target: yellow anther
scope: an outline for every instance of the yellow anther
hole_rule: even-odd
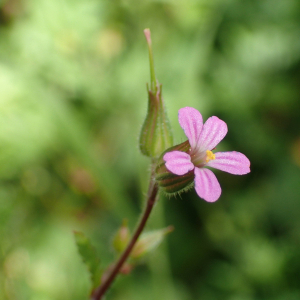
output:
[[[207,150],[206,153],[207,154],[206,158],[206,162],[207,164],[210,160],[214,160],[215,158],[215,154],[213,154],[213,152],[209,150]]]

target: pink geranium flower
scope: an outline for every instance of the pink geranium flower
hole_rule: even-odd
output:
[[[186,107],[179,110],[179,122],[185,133],[189,141],[190,149],[188,153],[180,151],[175,151],[167,152],[163,157],[167,169],[172,173],[180,176],[194,170],[195,178],[195,190],[200,197],[209,202],[214,202],[221,196],[221,187],[214,173],[205,167],[212,167],[236,175],[242,175],[250,172],[250,160],[243,154],[235,151],[229,152],[216,152],[215,155],[212,151],[216,146],[225,136],[228,130],[225,122],[214,116],[210,117],[203,126],[202,116],[199,111],[191,107]]]

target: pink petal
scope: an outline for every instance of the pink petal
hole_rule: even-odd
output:
[[[221,193],[221,188],[219,183],[216,177],[212,171],[208,169],[202,168],[195,168],[195,189],[198,195],[198,196],[202,198],[208,202],[215,202],[220,197]]]
[[[204,125],[200,136],[198,144],[200,145],[200,151],[212,150],[225,136],[226,135],[228,130],[227,128],[227,124],[215,116],[213,116],[208,119],[207,120]]]
[[[207,166],[215,168],[232,174],[238,175],[242,175],[246,174],[250,172],[250,162],[248,158],[243,154],[239,152],[233,151],[231,152],[219,152],[215,153],[215,160],[210,160],[207,164]]]
[[[181,108],[179,111],[178,117],[180,125],[188,138],[191,148],[195,148],[197,146],[197,142],[199,138],[203,125],[203,121],[202,116],[199,111],[191,107],[184,107],[186,108]]]
[[[173,152],[168,152],[164,155],[163,159],[164,159],[166,163],[165,164],[168,170],[174,174],[179,175],[183,175],[194,169],[194,165],[191,161],[191,157],[187,153],[179,151],[171,151]]]

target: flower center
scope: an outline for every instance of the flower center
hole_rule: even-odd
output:
[[[209,150],[204,151],[206,152],[199,152],[191,153],[191,160],[192,162],[195,166],[200,168],[205,166],[210,160],[214,160],[215,158],[215,154],[213,154],[213,152]]]
[[[206,162],[207,164],[210,160],[214,160],[215,158],[215,154],[213,154],[213,152],[209,150],[207,150],[206,153]]]

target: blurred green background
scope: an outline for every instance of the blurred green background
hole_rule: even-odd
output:
[[[148,53],[143,31],[147,27],[151,28],[157,77],[163,85],[163,93],[177,144],[186,139],[177,121],[178,108],[192,105],[206,118],[215,115],[226,121],[230,130],[217,151],[237,150],[250,158],[252,172],[244,177],[216,172],[224,192],[218,202],[210,204],[198,198],[194,191],[172,199],[161,197],[147,229],[156,229],[173,224],[176,230],[168,236],[165,242],[128,276],[120,276],[107,295],[107,300],[166,300],[216,300],[300,300],[300,2],[296,0],[163,0],[159,1],[117,0],[2,0],[0,6],[0,289],[0,299],[19,300],[87,300],[90,286],[87,273],[74,244],[73,229],[82,231],[93,240],[102,259],[103,266],[107,266],[115,257],[110,241],[124,218],[128,218],[130,227],[134,227],[142,207],[149,173],[148,159],[139,153],[138,138],[147,107],[146,83],[149,79]]]

